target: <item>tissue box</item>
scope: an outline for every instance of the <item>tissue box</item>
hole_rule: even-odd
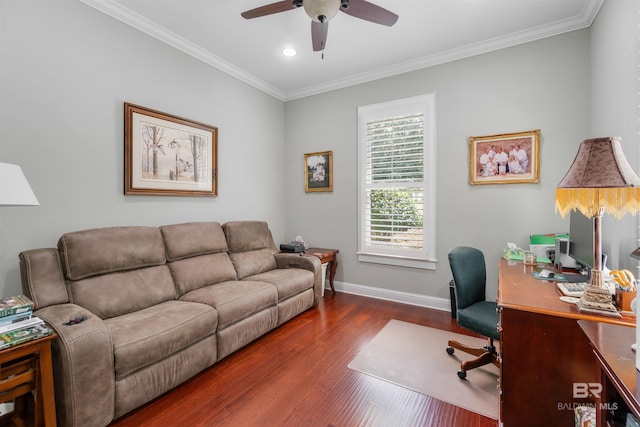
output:
[[[521,249],[512,249],[504,248],[503,250],[503,254],[502,258],[506,260],[510,260],[523,261],[524,257],[524,253],[525,251]]]

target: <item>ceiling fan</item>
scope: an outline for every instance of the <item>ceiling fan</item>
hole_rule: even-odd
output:
[[[326,46],[328,27],[328,21],[341,11],[351,16],[372,22],[388,26],[394,25],[399,16],[366,0],[283,0],[243,12],[241,16],[247,19],[255,18],[303,7],[308,16],[312,19],[311,26],[312,43],[314,51],[322,51]]]

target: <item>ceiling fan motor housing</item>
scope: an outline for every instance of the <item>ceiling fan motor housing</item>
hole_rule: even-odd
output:
[[[304,7],[306,14],[312,19],[311,26],[313,51],[322,51],[326,46],[328,23],[340,10],[351,16],[367,21],[388,26],[394,26],[399,16],[366,0],[282,0],[262,6],[240,13],[245,20],[288,11],[297,8]]]
[[[319,22],[324,22],[328,21],[334,17],[342,6],[345,0],[303,0],[303,6],[308,16],[313,20]]]

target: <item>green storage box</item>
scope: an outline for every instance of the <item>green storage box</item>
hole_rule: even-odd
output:
[[[552,234],[538,234],[530,235],[530,245],[555,245],[556,238],[564,238],[569,239],[569,233],[554,233]]]

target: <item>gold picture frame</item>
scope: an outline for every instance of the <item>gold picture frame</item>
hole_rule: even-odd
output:
[[[469,137],[470,153],[470,177],[469,181],[471,185],[494,184],[539,183],[540,153],[540,130],[533,130],[524,132],[473,137]]]
[[[204,196],[209,197],[217,196],[217,154],[218,128],[129,103],[124,103],[125,141],[125,194],[132,195]]]
[[[325,152],[304,153],[305,187],[305,192],[331,192],[333,189],[333,162],[332,151],[323,151]]]

